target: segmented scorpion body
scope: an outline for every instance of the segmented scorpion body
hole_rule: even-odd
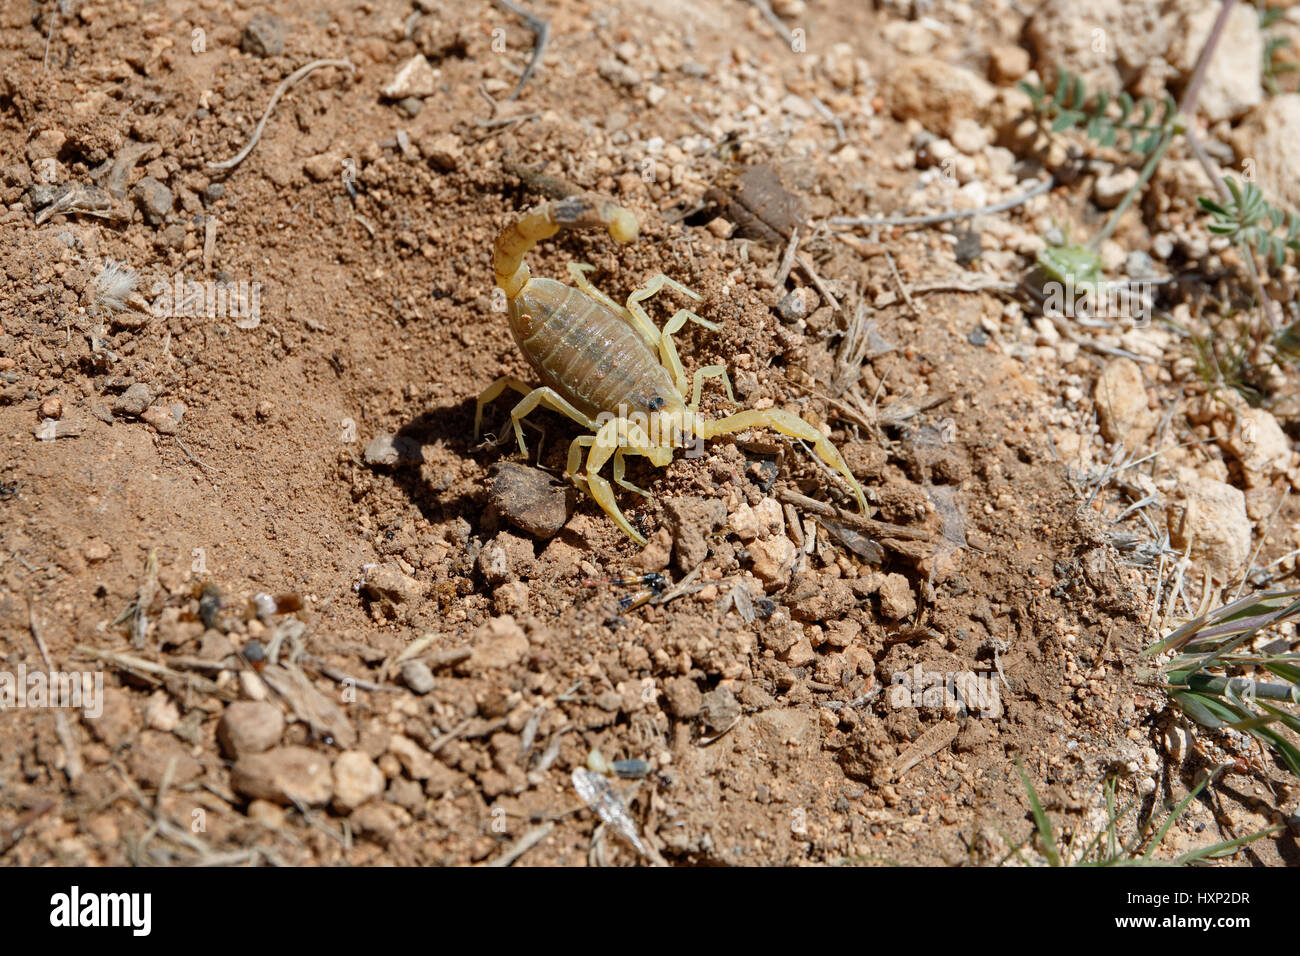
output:
[[[816,455],[848,480],[861,510],[866,511],[865,495],[836,448],[815,426],[781,409],[747,410],[712,421],[696,415],[704,379],[718,376],[733,402],[732,388],[724,366],[710,366],[696,370],[688,404],[685,373],[672,338],[689,320],[714,331],[719,327],[686,309],[677,310],[660,332],[640,303],[666,287],[697,302],[701,296],[663,274],[655,275],[621,306],[592,285],[585,274],[594,267],[571,262],[568,267],[576,288],[545,278],[532,278],[523,258],[533,245],[563,229],[603,226],[618,243],[634,240],[639,229],[634,214],[615,205],[567,200],[538,207],[502,231],[493,252],[496,281],[506,295],[509,323],[515,341],[543,384],[537,388],[509,375],[494,382],[478,398],[473,432],[478,439],[484,407],[510,388],[525,395],[511,410],[511,421],[521,452],[527,454],[521,423],[538,405],[563,414],[592,432],[572,441],[566,469],[573,483],[590,494],[623,532],[642,546],[646,542],[618,507],[610,482],[599,473],[611,458],[613,482],[626,490],[652,497],[625,479],[625,455],[641,455],[660,468],[670,464],[674,451],[692,442],[759,426],[810,442]]]

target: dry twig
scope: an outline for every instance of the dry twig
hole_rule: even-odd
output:
[[[282,95],[289,89],[316,69],[332,66],[355,71],[355,67],[348,60],[318,59],[308,63],[291,74],[277,86],[247,145],[235,156],[225,161],[208,163],[207,168],[211,170],[224,170],[234,168],[248,156],[259,140],[270,116]]]

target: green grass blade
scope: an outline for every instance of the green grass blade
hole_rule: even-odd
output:
[[[1016,761],[1016,766],[1027,792],[1037,829],[1043,841],[1046,855],[1051,866],[1062,866],[1061,857],[1054,838],[1051,822],[1044,810],[1040,802],[1035,789],[1020,761]]]

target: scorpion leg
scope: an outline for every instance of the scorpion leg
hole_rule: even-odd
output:
[[[594,430],[597,426],[594,421],[549,387],[539,387],[531,390],[511,411],[511,420],[521,452],[527,457],[528,452],[523,436],[521,421],[539,405],[560,413],[589,429]]]
[[[566,470],[571,481],[582,491],[590,494],[586,479],[581,473],[583,449],[591,447],[596,441],[596,435],[577,436],[571,443],[568,456]]]
[[[685,373],[672,337],[683,328],[688,320],[715,331],[719,328],[717,324],[705,319],[691,311],[683,309],[673,315],[663,329],[650,339],[651,345],[657,345],[662,365],[668,369],[679,391],[684,393],[686,389]],[[640,302],[662,290],[665,286],[696,301],[702,299],[697,293],[663,274],[655,275],[642,287],[632,292],[627,299],[627,311],[635,317],[639,328],[642,324],[650,329],[655,328]]]
[[[473,439],[477,442],[481,428],[481,424],[484,407],[494,401],[507,389],[512,389],[524,395],[528,395],[533,390],[532,386],[512,376],[506,376],[498,379],[481,392],[477,400],[474,424]]]
[[[862,513],[867,513],[868,508],[862,488],[850,471],[841,454],[829,440],[814,426],[797,416],[780,409],[771,408],[760,410],[746,410],[724,418],[710,421],[697,420],[695,426],[697,434],[702,440],[752,427],[769,427],[783,434],[811,442],[814,451],[821,460],[844,476],[849,482]]]
[[[618,527],[640,546],[644,547],[646,540],[630,523],[617,505],[610,482],[597,473],[611,457],[619,458],[625,446],[637,452],[650,447],[648,438],[640,427],[621,417],[606,422],[595,435],[587,461],[585,475],[589,493]]]
[[[711,377],[720,377],[729,400],[735,405],[735,398],[731,383],[727,374],[726,367],[722,365],[702,367],[696,371],[693,378],[692,400],[688,407],[693,411],[698,410],[701,394],[704,379]]]
[[[636,493],[653,502],[655,496],[625,479],[625,451],[621,449],[615,453],[613,460],[613,481],[626,490]]]
[[[581,473],[583,449],[592,447],[596,441],[596,435],[577,436],[570,445],[566,470],[570,478],[579,489],[590,494],[586,479]],[[655,500],[654,495],[624,479],[626,465],[624,457],[625,450],[620,448],[614,455],[613,474],[614,482],[623,488],[641,495],[651,501]]]

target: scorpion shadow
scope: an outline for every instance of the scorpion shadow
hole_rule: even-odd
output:
[[[472,436],[476,399],[470,397],[457,402],[423,410],[397,429],[393,442],[397,460],[391,463],[366,463],[364,467],[390,478],[430,523],[437,523],[456,517],[465,517],[476,532],[480,530],[489,507],[487,490],[452,492],[457,476],[430,472],[438,465],[431,453],[440,445],[443,455],[449,454],[474,462],[486,472],[499,461],[522,462],[511,430],[507,402],[499,402],[485,409],[483,423],[484,433],[476,442]],[[527,421],[525,425],[529,451],[528,465],[543,468],[557,477],[563,473],[568,442],[580,431],[554,416],[537,416],[544,419],[542,429]],[[505,431],[505,441],[494,440]],[[447,487],[438,486],[447,480]]]

